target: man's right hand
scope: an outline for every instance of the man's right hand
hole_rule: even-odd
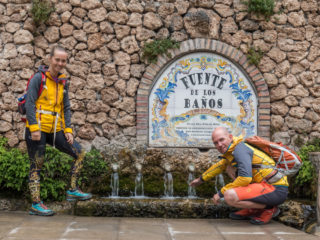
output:
[[[221,201],[221,199],[218,193],[214,195],[212,199],[213,203],[216,205],[218,205]]]
[[[40,141],[41,137],[41,131],[39,130],[37,131],[31,132],[31,137],[33,141]]]
[[[189,185],[193,187],[197,187],[199,185],[203,183],[203,182],[200,178],[200,177],[192,181]]]

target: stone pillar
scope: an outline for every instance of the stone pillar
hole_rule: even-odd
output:
[[[310,152],[309,154],[309,158],[311,162],[312,162],[316,169],[318,178],[317,183],[318,181],[317,188],[317,209],[316,207],[317,215],[317,225],[315,230],[315,234],[319,236],[320,236],[320,152]]]

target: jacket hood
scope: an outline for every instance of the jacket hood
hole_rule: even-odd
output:
[[[40,71],[44,73],[47,71],[48,71],[48,69],[49,67],[45,65],[40,65],[38,69],[38,71]]]
[[[68,80],[64,74],[60,73],[58,73],[58,78],[53,78],[49,72],[49,70],[48,72],[49,67],[45,65],[40,65],[38,69],[38,71],[43,72],[47,77],[56,82],[63,82],[64,85],[67,80]]]

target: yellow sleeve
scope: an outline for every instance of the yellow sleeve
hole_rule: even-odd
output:
[[[64,133],[71,133],[72,135],[73,131],[72,128],[67,128],[65,127],[65,123],[64,112],[62,111],[61,119],[62,123],[62,126],[64,130]],[[63,105],[62,106],[63,108]]]
[[[30,132],[33,132],[41,130],[40,129],[38,124],[31,124],[33,125],[29,125]]]
[[[218,162],[213,165],[201,175],[201,179],[204,181],[210,180],[211,179],[217,175],[223,172],[226,168],[227,164],[227,160],[223,158]]]
[[[246,177],[238,176],[233,182],[226,185],[220,190],[223,195],[225,191],[233,188],[244,186],[246,186],[250,184],[252,180],[252,177]]]
[[[73,132],[71,128],[65,128],[64,131],[64,133],[71,133],[72,135]]]

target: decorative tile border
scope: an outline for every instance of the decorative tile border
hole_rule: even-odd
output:
[[[153,85],[153,82],[155,78],[165,67],[169,65],[171,61],[177,57],[196,51],[207,51],[219,54],[227,58],[239,66],[251,81],[257,93],[258,101],[258,135],[265,138],[270,139],[270,124],[271,126],[270,118],[270,96],[268,87],[263,77],[258,68],[248,62],[247,56],[237,49],[223,42],[211,39],[198,38],[192,39],[181,42],[179,49],[170,50],[171,58],[165,55],[159,56],[156,64],[150,64],[143,75],[137,93],[136,109],[137,113],[137,143],[148,144],[148,104],[149,94]]]

